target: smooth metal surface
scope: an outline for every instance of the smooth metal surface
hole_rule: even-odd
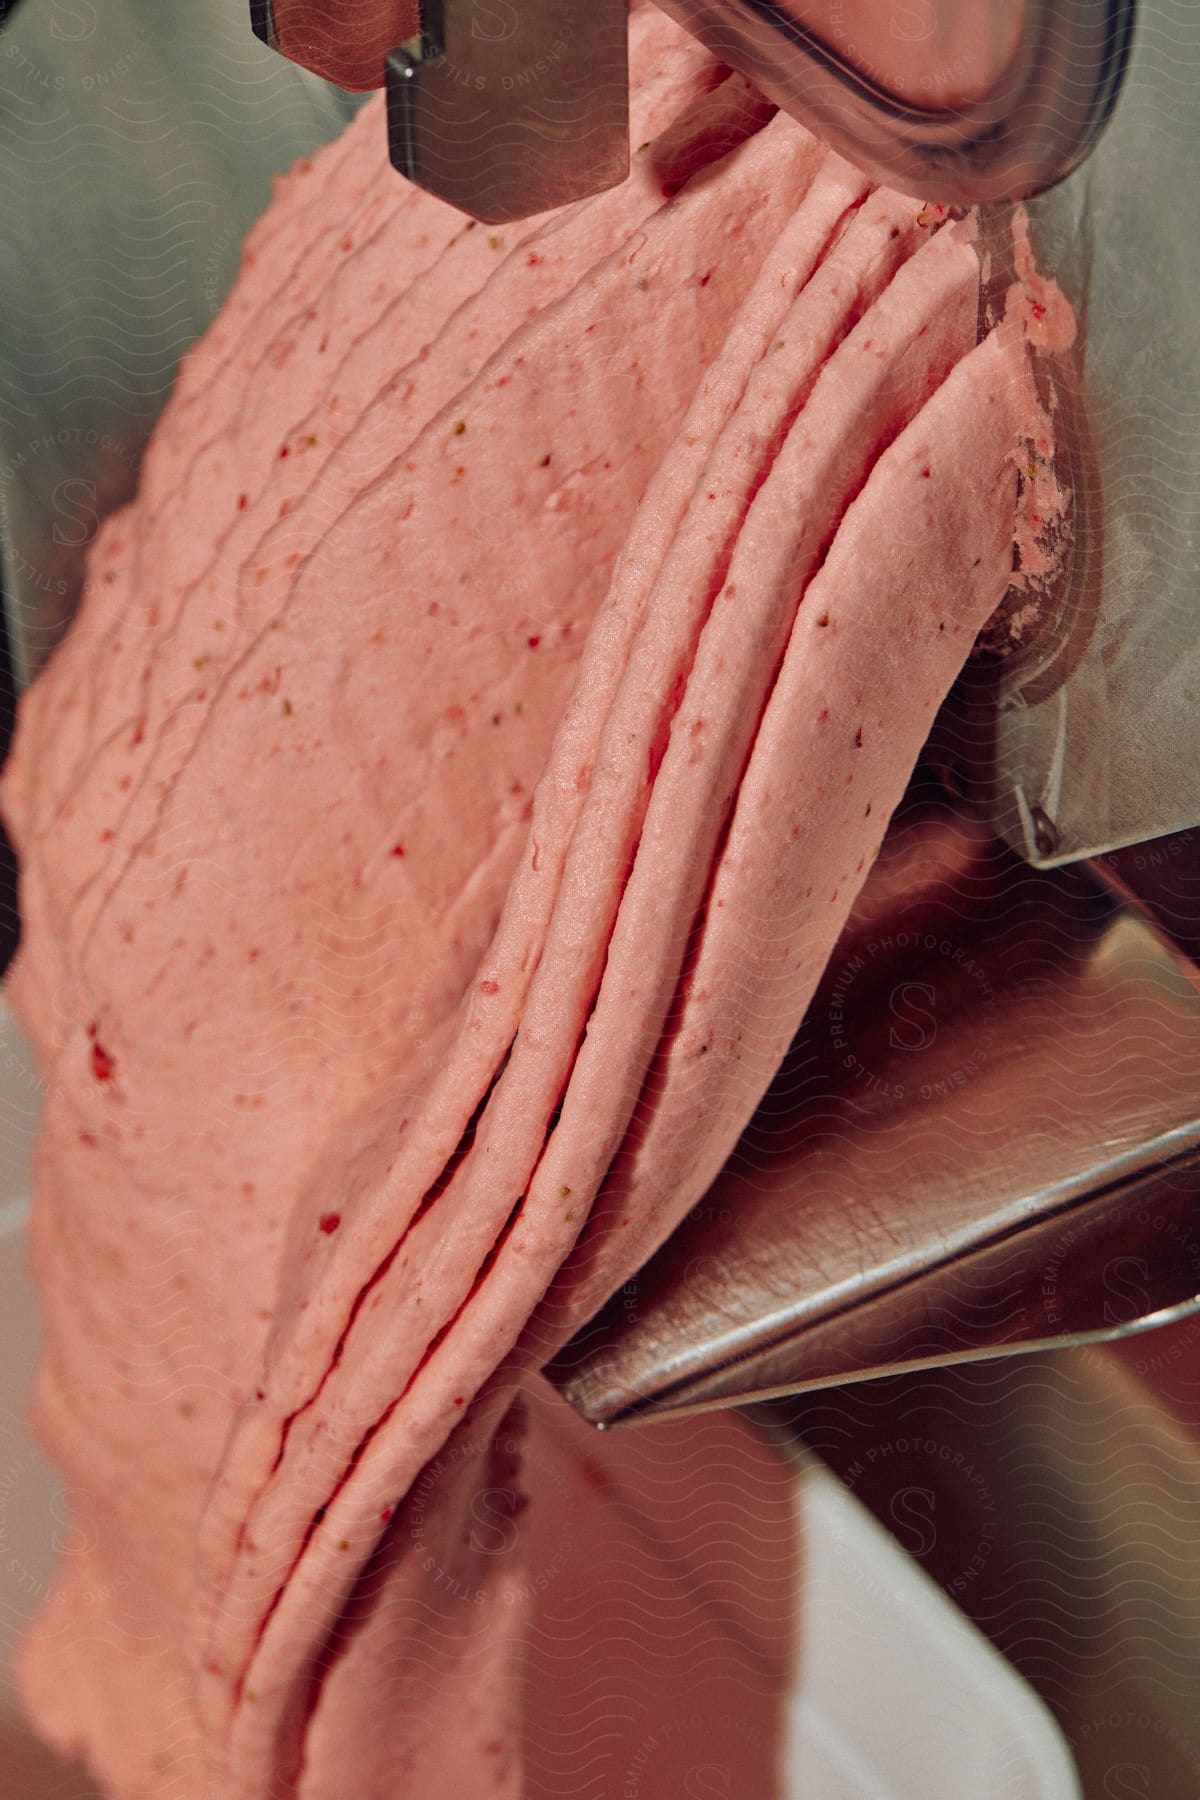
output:
[[[387,53],[417,30],[418,0],[249,0],[252,29],[262,42],[302,68],[348,91],[365,91],[382,86]]]
[[[1181,228],[1180,203],[1200,189],[1200,9],[1188,0],[1142,0],[1129,70],[1110,129],[1078,175],[1029,205],[1031,240],[1038,264],[1055,278],[1076,310],[1081,332],[1069,359],[1076,383],[1055,423],[1064,479],[1073,496],[1074,542],[1063,608],[1009,660],[997,695],[997,828],[1034,863],[1078,859],[1187,832],[1200,823],[1200,430],[1200,342],[1194,300],[1200,286],[1200,234]]]
[[[554,1378],[581,1413],[600,1424],[873,1376],[900,1366],[938,1366],[1127,1331],[1157,1316],[1200,1306],[1200,1240],[1189,1223],[1200,1210],[1200,987],[1189,963],[1085,870],[1033,871],[970,819],[940,805],[917,804],[896,825],[781,1073],[715,1186],[660,1253],[559,1356]]]
[[[930,5],[902,20],[883,8],[873,37],[847,32],[847,6],[815,0],[661,0],[663,7],[717,55],[759,85],[772,99],[861,167],[902,191],[958,205],[1024,198],[1059,182],[1087,156],[1110,117],[1124,75],[1132,34],[1134,6],[1126,0],[1034,0],[1019,9],[1005,8],[1014,25],[1012,51],[985,86],[948,87],[953,72],[938,64],[939,17],[963,8]],[[929,45],[926,102],[913,98],[923,90],[919,79],[904,80],[915,36]],[[987,11],[976,8],[968,43],[987,32]],[[858,25],[864,28],[871,14],[859,6]],[[949,97],[940,105],[930,103],[940,89]]]
[[[490,0],[424,0],[420,35],[391,53],[386,67],[391,160],[402,174],[478,220],[495,224],[524,218],[607,189],[623,179],[629,170],[627,30],[626,0],[522,0],[522,4],[498,6]]]
[[[812,1448],[1033,1685],[1056,1715],[1078,1764],[1086,1800],[1196,1800],[1200,1792],[1200,1397],[1200,1318],[1119,1343],[930,1373],[912,1373],[808,1395],[762,1409]]]

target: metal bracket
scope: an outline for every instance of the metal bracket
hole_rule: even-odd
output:
[[[477,219],[493,225],[525,218],[601,192],[624,179],[629,169],[627,11],[623,0],[450,0],[424,0],[420,34],[390,54],[386,68],[391,162],[403,175]]]

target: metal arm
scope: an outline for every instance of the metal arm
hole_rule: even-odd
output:
[[[958,205],[1023,198],[1054,185],[1086,158],[1111,114],[1129,58],[1135,0],[932,0],[885,11],[876,0],[659,0],[665,9],[721,59],[861,167],[903,191]],[[327,78],[354,88],[388,85],[391,158],[401,172],[477,218],[493,222],[531,215],[613,185],[628,168],[625,0],[288,0],[250,0],[253,27],[266,43]]]

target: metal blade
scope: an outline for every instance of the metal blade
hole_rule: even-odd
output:
[[[715,1186],[649,1265],[560,1356],[550,1373],[579,1411],[600,1424],[732,1403],[918,1366],[939,1366],[1142,1327],[1200,1302],[1200,985],[1197,970],[1084,870],[1033,871],[980,828],[937,809],[909,816],[893,834],[783,1070]]]

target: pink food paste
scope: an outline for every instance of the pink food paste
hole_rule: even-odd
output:
[[[782,1060],[949,685],[1013,580],[1019,482],[1054,449],[1027,364],[1047,333],[1047,296],[1028,266],[1008,316],[977,344],[980,265],[969,225],[872,184],[715,64],[653,7],[632,15],[635,166],[619,190],[494,234],[391,178],[378,102],[278,189],[223,312],[188,359],[150,449],[138,497],[103,527],[74,631],[23,703],[2,803],[21,855],[24,940],[8,987],[47,1078],[33,1234],[48,1335],[35,1404],[38,1430],[73,1487],[79,1533],[21,1656],[22,1691],[38,1728],[121,1800],[319,1800],[682,1792],[680,1769],[738,1769],[732,1794],[769,1794],[791,1666],[796,1553],[787,1465],[733,1418],[660,1428],[614,1446],[590,1439],[538,1374],[550,1354],[650,1255],[716,1176]]]

